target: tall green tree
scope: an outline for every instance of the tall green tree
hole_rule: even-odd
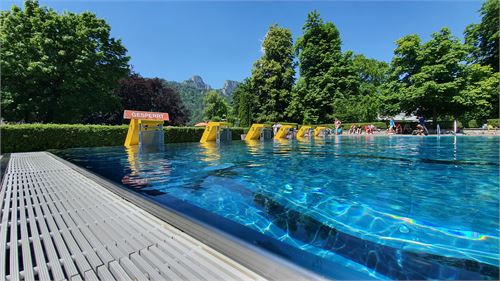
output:
[[[297,39],[296,50],[299,60],[300,78],[293,91],[292,102],[288,111],[288,116],[300,122],[307,123],[322,123],[331,122],[335,115],[336,105],[341,106],[339,101],[357,93],[359,80],[353,65],[351,52],[341,53],[341,41],[339,32],[332,22],[323,22],[318,12],[314,11],[309,13],[306,21],[302,29],[303,35]]]
[[[353,63],[356,70],[360,78],[360,87],[362,93],[371,94],[379,94],[380,92],[379,87],[387,81],[388,76],[389,64],[385,62],[374,59],[368,58],[361,54],[354,56]]]
[[[439,116],[452,116],[456,118],[463,117],[466,112],[475,112],[484,117],[493,111],[493,101],[498,94],[498,75],[492,73],[491,67],[477,64],[467,64],[467,47],[462,44],[459,39],[451,35],[451,31],[446,27],[437,32],[433,33],[430,40],[423,44],[417,35],[406,36],[396,41],[397,46],[391,65],[390,81],[386,85],[386,95],[384,101],[386,112],[395,113],[402,111],[432,116],[437,121]]]
[[[295,70],[294,69],[294,54],[292,34],[289,29],[283,28],[273,24],[269,29],[262,43],[263,56],[255,62],[252,71],[252,75],[251,82],[258,106],[252,107],[256,110],[254,118],[258,121],[284,121],[285,117],[285,111],[291,100],[291,92],[294,81]]]
[[[67,12],[59,14],[54,10],[39,6],[36,0],[29,0],[24,3],[24,10],[14,5],[11,10],[0,12],[0,64],[2,71],[2,100],[1,104],[3,119],[10,121],[39,122],[58,122],[71,123],[80,122],[87,114],[112,112],[120,106],[118,97],[113,94],[119,80],[127,75],[129,70],[125,47],[117,40],[110,36],[110,26],[103,20],[88,12],[77,14]]]
[[[362,55],[356,55],[353,59],[353,63],[355,70],[359,77],[359,89],[357,94],[348,96],[342,99],[336,99],[337,104],[335,113],[339,119],[349,122],[375,121],[379,115],[379,110],[382,93],[382,85],[387,81],[388,71],[389,67],[387,63],[367,58]]]
[[[499,72],[499,66],[500,60],[499,55],[500,25],[499,21],[500,13],[500,0],[488,0],[483,3],[480,12],[482,18],[480,24],[472,24],[467,27],[465,31],[465,40],[467,45],[471,46],[471,57],[473,62],[476,62],[482,65],[488,65],[493,68],[495,72]]]
[[[205,108],[204,115],[206,119],[211,120],[215,120],[226,119],[229,113],[229,107],[226,102],[220,94],[216,91],[212,90],[207,93],[205,97]]]
[[[253,92],[251,84],[251,80],[247,78],[243,83],[239,84],[233,93],[232,105],[233,115],[235,119],[239,121],[239,125],[243,127],[249,126],[254,122],[253,114],[255,106],[256,106]]]
[[[421,66],[421,62],[419,57],[422,43],[420,37],[415,34],[402,37],[395,42],[396,46],[390,68],[389,73],[389,77],[386,83],[382,85],[383,95],[381,106],[381,110],[384,115],[392,115],[397,114],[403,111],[407,113],[414,113],[419,105],[413,103],[407,102],[406,99],[410,99],[406,93],[407,92],[407,88],[413,84],[412,77],[420,71]]]
[[[499,114],[500,72],[494,72],[490,66],[485,66],[478,64],[469,64],[464,67],[461,77],[461,88],[457,95],[453,97],[452,102],[455,106],[455,110],[451,113],[456,117],[468,121],[473,119],[483,121],[488,118],[498,118]]]

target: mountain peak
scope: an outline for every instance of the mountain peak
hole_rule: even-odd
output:
[[[230,80],[226,80],[221,90],[222,94],[223,95],[227,96],[231,96],[234,91],[238,86],[240,83],[236,81]]]
[[[189,85],[198,89],[207,90],[211,90],[211,87],[203,81],[202,77],[198,75],[195,75],[193,76],[187,80],[186,80],[182,83]]]

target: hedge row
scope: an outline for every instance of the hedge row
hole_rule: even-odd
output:
[[[469,120],[467,123],[467,128],[481,128],[485,123],[488,125],[490,125],[496,128],[500,127],[500,119],[487,119],[486,121],[484,120],[478,121],[480,120]]]
[[[0,125],[0,131],[1,153],[40,151],[51,149],[62,149],[74,147],[89,147],[112,146],[119,146],[123,145],[128,129],[127,125],[116,126],[96,125],[74,125],[52,124],[22,124],[18,125]],[[165,143],[195,142],[199,141],[204,131],[204,127],[164,127],[165,135]],[[231,128],[232,134],[234,140],[240,140],[240,135],[248,130],[245,128]]]
[[[488,119],[487,122],[487,124],[492,126],[496,128],[500,128],[500,119]]]

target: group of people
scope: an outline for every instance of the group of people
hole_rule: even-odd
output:
[[[389,121],[389,125],[388,134],[403,134],[424,135],[428,135],[428,130],[426,126],[426,121],[425,117],[421,116],[417,116],[418,122],[417,126],[415,130],[412,130],[410,124],[406,123],[404,127],[405,128],[402,128],[400,123],[395,123],[394,119],[392,116]]]
[[[396,124],[393,117],[391,117],[389,123],[388,135],[389,134],[403,134],[403,127],[402,127],[400,123],[398,123]],[[405,129],[404,131],[408,131],[409,127],[409,123],[405,125]],[[411,128],[410,129],[411,131]]]
[[[418,123],[415,130],[412,129],[409,123],[405,123],[404,128],[400,123],[396,123],[393,116],[389,119],[389,128],[387,132],[389,134],[403,134],[424,135],[428,135],[428,131],[426,125],[426,119],[422,116],[417,116],[418,120]],[[378,131],[381,131],[377,127],[372,124],[364,125],[352,124],[349,130],[348,129],[348,134],[354,135],[355,134],[373,134]],[[342,127],[342,123],[339,119],[335,119],[334,124],[334,130],[327,130],[327,134],[332,135],[341,135],[343,132]],[[272,127],[274,135],[276,134],[282,124],[274,124]],[[289,132],[292,134],[294,132]]]
[[[368,134],[372,134],[378,130],[377,127],[372,124],[361,126],[362,125],[352,124],[348,132],[350,134],[361,134],[365,133]]]
[[[362,134],[364,133],[369,134],[373,134],[379,130],[377,127],[372,124],[365,125],[363,126],[355,124],[352,124],[350,128],[347,132],[349,133],[347,134]],[[334,125],[336,130],[332,133],[336,135],[341,135],[343,131],[342,127],[342,123],[339,119],[335,119]]]

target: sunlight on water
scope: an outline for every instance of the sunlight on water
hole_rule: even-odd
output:
[[[234,142],[230,145],[200,144],[170,144],[165,146],[164,151],[141,153],[135,149],[126,150],[120,147],[106,148],[72,149],[55,152],[63,157],[140,193],[169,208],[178,208],[177,201],[186,203],[194,208],[182,207],[183,214],[197,218],[205,211],[235,223],[230,229],[223,223],[213,222],[214,226],[230,232],[239,227],[254,231],[243,239],[251,240],[263,234],[270,242],[265,248],[274,251],[286,243],[290,260],[330,277],[348,279],[354,271],[370,277],[394,279],[497,279],[499,255],[499,137],[454,137],[342,136],[324,139],[271,142]],[[341,277],[327,267],[329,263],[351,270]],[[305,258],[300,258],[300,251],[318,260],[313,264]]]

